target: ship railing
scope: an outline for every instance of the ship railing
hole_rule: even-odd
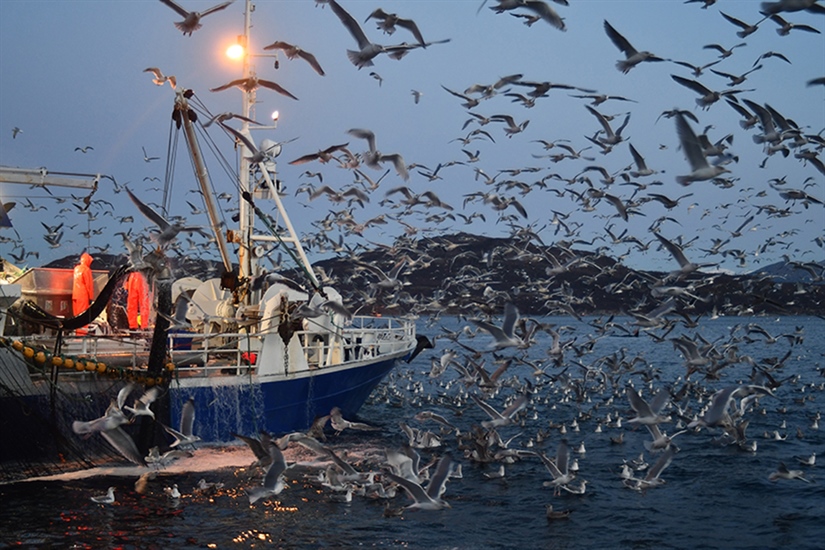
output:
[[[298,338],[304,353],[304,364],[311,370],[325,368],[387,355],[398,354],[411,349],[415,342],[415,328],[413,322],[394,318],[354,317],[350,326],[335,332],[295,331],[292,338]],[[171,360],[180,376],[206,376],[220,374],[254,373],[256,369],[256,360],[266,334],[260,333],[227,333],[211,334],[189,333],[170,333],[168,350]],[[280,338],[278,333],[268,335]]]

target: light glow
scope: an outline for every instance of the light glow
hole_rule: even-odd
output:
[[[232,45],[226,50],[226,54],[230,59],[237,60],[242,59],[245,53],[244,47],[238,43]]]

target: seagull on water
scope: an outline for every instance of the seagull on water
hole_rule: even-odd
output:
[[[92,501],[99,504],[111,504],[115,502],[114,487],[109,487],[106,494],[93,496],[91,498]]]
[[[159,0],[164,4],[171,8],[185,19],[179,22],[174,23],[175,27],[182,31],[184,35],[192,36],[192,33],[202,27],[200,20],[207,15],[224,9],[235,1],[231,0],[214,6],[202,12],[192,11],[188,11],[172,0]]]

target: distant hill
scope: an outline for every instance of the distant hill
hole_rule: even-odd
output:
[[[524,313],[573,315],[649,312],[670,298],[675,301],[675,311],[691,316],[715,312],[726,315],[749,314],[821,314],[825,309],[824,263],[779,262],[745,275],[714,273],[693,273],[678,279],[666,273],[634,270],[609,257],[568,247],[562,243],[551,246],[542,246],[529,239],[498,238],[460,233],[452,235],[396,242],[392,247],[379,247],[350,256],[343,256],[316,262],[314,266],[328,276],[349,305],[389,313],[421,313],[439,311],[456,314],[499,313],[504,301],[513,301]],[[192,276],[204,279],[220,276],[220,262],[171,257],[170,262],[175,277]],[[405,263],[399,276],[404,285],[392,291],[376,287],[379,277],[369,266],[388,273],[402,257]],[[98,255],[93,269],[111,269],[125,260],[123,255]],[[73,267],[78,256],[70,256],[51,263],[48,267]],[[306,280],[298,270],[283,272],[296,281]]]

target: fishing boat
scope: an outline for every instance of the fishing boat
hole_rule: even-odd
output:
[[[206,130],[190,102],[194,91],[179,86],[175,91],[173,117],[186,142],[220,256],[218,276],[203,280],[190,276],[174,279],[162,246],[136,255],[115,270],[94,272],[97,297],[88,310],[73,316],[71,309],[72,269],[41,268],[21,270],[4,261],[5,280],[0,285],[0,429],[0,479],[11,479],[88,466],[123,456],[102,438],[76,434],[71,424],[100,417],[127,384],[135,388],[130,401],[140,396],[140,389],[158,387],[160,396],[152,404],[154,419],[144,416],[123,427],[143,453],[151,445],[171,443],[161,425],[177,427],[188,402],[194,405],[194,433],[204,443],[232,441],[233,433],[256,434],[263,429],[275,435],[305,430],[337,406],[346,417],[354,417],[370,394],[400,359],[409,358],[417,346],[414,320],[378,315],[351,315],[337,290],[320,282],[290,220],[277,185],[277,148],[264,144],[254,156],[248,120],[256,91],[243,91],[242,129],[220,133],[227,143],[240,148],[237,181],[239,205],[238,229],[223,231],[216,209],[210,178],[197,137]],[[112,318],[113,300],[128,273],[138,270],[153,283],[153,324],[147,331],[117,328]],[[58,174],[14,169],[0,171],[0,181],[45,185],[53,183],[96,189],[100,174],[65,182]],[[265,271],[260,261],[269,253],[285,252],[297,265],[292,278]],[[245,17],[245,44],[249,44],[251,10],[248,2]],[[244,79],[254,75],[254,68],[244,62]],[[238,249],[237,261],[229,257],[230,244]],[[229,129],[222,121],[212,129]]]

